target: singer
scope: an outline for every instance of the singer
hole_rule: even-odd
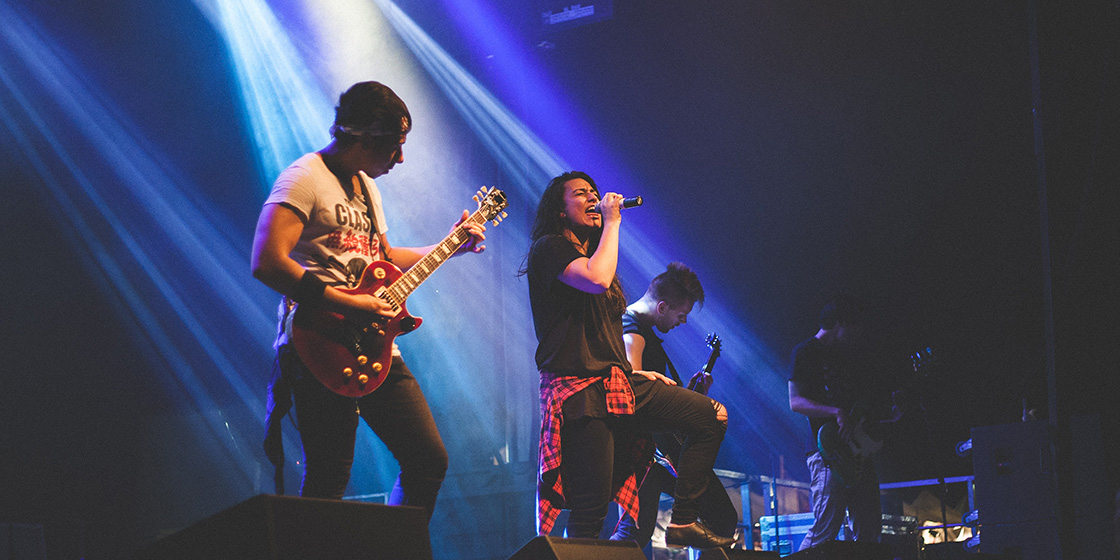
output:
[[[527,275],[534,325],[538,341],[536,360],[540,376],[541,427],[539,476],[538,481],[540,534],[549,534],[561,509],[569,508],[568,537],[598,538],[611,500],[617,501],[633,519],[639,519],[637,489],[652,460],[651,432],[678,430],[686,434],[675,487],[675,508],[665,536],[668,546],[706,548],[730,546],[734,540],[714,534],[698,519],[698,499],[707,489],[710,473],[727,428],[727,414],[723,405],[704,395],[678,386],[674,381],[657,372],[633,370],[626,356],[622,330],[622,315],[627,305],[617,274],[622,196],[612,192],[601,195],[590,175],[573,170],[551,180],[541,198],[530,236],[532,242],[522,274]]]

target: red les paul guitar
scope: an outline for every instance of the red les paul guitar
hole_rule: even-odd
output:
[[[292,341],[299,356],[314,376],[329,389],[341,395],[356,398],[371,393],[379,387],[388,375],[392,359],[392,344],[398,335],[410,332],[420,326],[422,319],[410,315],[405,306],[406,298],[440,266],[470,240],[470,235],[461,225],[454,228],[449,235],[405,273],[387,261],[375,261],[366,268],[357,286],[340,291],[352,294],[370,294],[391,303],[395,315],[390,318],[380,318],[373,322],[348,317],[311,306],[299,306],[293,319]],[[507,202],[503,191],[483,188],[474,198],[480,207],[465,221],[478,224],[490,221],[496,226],[504,214]]]

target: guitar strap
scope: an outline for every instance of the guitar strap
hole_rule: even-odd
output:
[[[662,352],[665,357],[667,368],[673,379],[680,385],[682,381],[676,369],[672,363],[664,349],[662,347]]]
[[[371,225],[370,236],[379,236],[380,234],[373,210],[373,201],[363,175],[358,175],[360,184],[366,207],[366,213]],[[379,252],[378,259],[393,262],[389,258],[384,248],[381,244],[379,238]]]
[[[677,471],[673,462],[679,458],[666,455],[667,451],[661,448],[674,449],[678,452],[685,442],[684,438],[680,432],[671,432],[672,440],[667,439],[663,441],[655,435],[655,442],[660,443],[655,449],[655,461],[667,470],[674,478],[677,477]],[[667,369],[671,376],[679,385],[683,387],[682,382],[676,369],[662,346],[661,351],[665,359]],[[671,444],[675,441],[676,444],[675,449]]]

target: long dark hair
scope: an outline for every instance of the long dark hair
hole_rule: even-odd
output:
[[[542,195],[530,233],[530,241],[534,242],[547,235],[563,235],[565,230],[569,229],[566,220],[562,215],[564,208],[564,184],[572,179],[581,179],[587,182],[598,196],[599,191],[594,180],[587,174],[581,171],[568,171],[550,180]],[[606,294],[613,313],[620,316],[626,307],[626,300],[617,271]],[[600,241],[602,230],[600,229],[591,234],[588,250],[588,257],[595,252]],[[525,275],[528,271],[527,257],[519,274]]]

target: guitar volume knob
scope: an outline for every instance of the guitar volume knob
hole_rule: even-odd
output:
[[[383,367],[381,363],[380,362],[376,362],[371,365],[371,369],[376,373],[380,373],[382,371]]]
[[[368,358],[364,355],[361,355],[357,356],[356,360],[359,365],[364,365],[368,362]]]
[[[343,375],[346,379],[350,379],[351,378],[353,374],[353,370],[352,369],[347,367],[342,370]]]
[[[367,383],[369,380],[369,376],[363,373],[358,376],[358,382],[363,385]]]

